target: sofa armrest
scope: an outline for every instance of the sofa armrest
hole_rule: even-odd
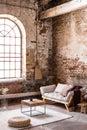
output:
[[[85,99],[85,95],[87,94],[87,88],[85,87],[83,87],[80,89],[81,93],[81,101],[82,103]]]
[[[74,91],[69,91],[66,97],[66,101],[69,101],[70,98],[74,96]]]
[[[80,89],[81,93],[85,93],[83,94],[87,93],[87,88],[85,87],[83,87]]]
[[[40,87],[40,91],[42,95],[45,93],[49,93],[54,91],[56,87],[56,85],[54,83],[53,85],[43,86]]]

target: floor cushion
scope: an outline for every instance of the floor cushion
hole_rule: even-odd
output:
[[[29,117],[21,116],[15,116],[17,117],[13,117],[8,120],[8,125],[14,127],[24,127],[29,125],[30,124],[30,120]]]

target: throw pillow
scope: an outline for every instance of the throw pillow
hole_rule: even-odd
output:
[[[62,89],[61,95],[65,97],[65,95],[66,97],[68,93],[71,89],[72,91],[72,88],[75,86],[71,85],[65,85],[67,86]]]
[[[64,84],[58,83],[56,88],[55,91],[55,92],[62,93],[62,90],[67,87],[67,84]]]

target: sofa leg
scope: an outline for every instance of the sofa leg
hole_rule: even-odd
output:
[[[70,112],[68,104],[65,104],[65,106],[68,112],[69,111]]]
[[[73,107],[69,107],[69,104],[65,104],[65,106],[68,112],[74,111],[75,108],[72,106]]]

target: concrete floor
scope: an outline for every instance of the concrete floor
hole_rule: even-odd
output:
[[[72,115],[73,117],[69,119],[62,121],[50,124],[44,127],[48,128],[50,128],[45,130],[87,130],[87,114],[80,113],[79,110],[74,112],[67,112],[65,108],[64,107],[64,106],[57,104],[53,104],[55,105],[48,105],[48,107],[49,107],[56,110],[57,111],[58,111]]]
[[[72,118],[57,122],[49,124],[36,127],[31,128],[29,129],[25,129],[28,130],[87,130],[87,114],[82,113],[78,112],[80,111],[79,109],[73,112],[68,112],[63,104],[53,103],[54,102],[51,102],[47,103],[46,107],[54,110],[57,111],[72,115],[73,116]],[[8,108],[9,109],[15,109],[20,107],[20,103],[14,103],[16,104],[12,103],[14,104],[10,104]]]

